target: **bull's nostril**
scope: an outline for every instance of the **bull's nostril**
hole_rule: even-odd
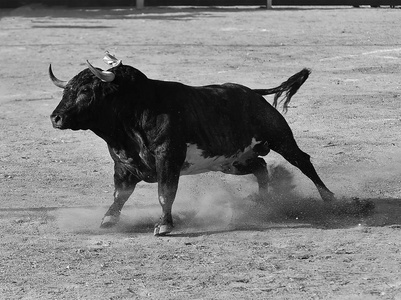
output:
[[[60,128],[63,122],[61,121],[63,121],[61,116],[59,115],[52,115],[51,118],[51,122],[52,120],[53,127],[58,128]]]

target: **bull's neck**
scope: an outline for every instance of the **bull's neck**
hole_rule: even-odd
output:
[[[118,150],[125,150],[131,152],[138,152],[140,148],[137,141],[136,134],[141,131],[141,130],[135,122],[132,122],[133,116],[129,118],[125,116],[109,110],[108,114],[103,116],[99,119],[98,124],[91,129],[94,133],[104,140],[111,148]]]
[[[115,120],[110,119],[112,118],[107,118],[105,122],[99,126],[95,126],[95,127],[90,129],[101,138],[109,145],[114,147],[121,143],[121,141],[126,141],[129,139],[128,134],[124,125],[123,125],[121,121]]]
[[[146,80],[139,91],[133,84],[133,88],[124,87],[123,92],[119,92],[115,94],[110,94],[104,103],[105,106],[100,109],[100,112],[97,117],[96,123],[91,129],[93,132],[106,141],[109,146],[126,144],[130,143],[131,148],[137,139],[135,138],[138,132],[142,132],[141,121],[144,112],[149,110],[149,99],[154,98],[154,92],[150,80]]]

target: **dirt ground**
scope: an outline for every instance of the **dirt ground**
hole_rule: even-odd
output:
[[[401,299],[401,99],[400,78],[401,68],[400,9],[381,8],[319,7],[276,8],[269,11],[257,8],[171,8],[96,10],[74,10],[25,7],[0,11],[0,299],[353,299]],[[274,87],[304,67],[312,68],[312,75],[293,99],[286,117],[301,148],[311,156],[318,173],[340,200],[371,199],[377,206],[371,215],[357,215],[346,212],[334,214],[321,201],[312,183],[277,154],[266,156],[272,179],[271,197],[267,203],[256,205],[249,196],[257,191],[253,176],[237,177],[214,173],[182,177],[174,211],[176,226],[172,236],[155,238],[152,229],[160,214],[155,184],[140,184],[123,211],[122,221],[116,228],[104,230],[99,228],[101,218],[112,201],[113,185],[113,164],[103,141],[90,132],[59,131],[52,128],[49,116],[61,98],[61,91],[50,82],[47,71],[50,62],[57,77],[68,80],[84,68],[86,59],[103,68],[108,68],[101,60],[106,49],[152,78],[178,81],[194,85],[235,82],[255,88]]]

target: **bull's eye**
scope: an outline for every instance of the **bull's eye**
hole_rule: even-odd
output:
[[[76,97],[76,102],[78,103],[82,102],[86,102],[91,98],[90,95],[90,88],[85,86],[78,90],[78,93]]]
[[[88,100],[88,96],[85,94],[84,93],[80,93],[77,97],[76,101],[77,103],[84,102],[87,98]]]
[[[89,93],[89,88],[87,87],[85,87],[81,89],[80,93],[84,93],[85,94]]]

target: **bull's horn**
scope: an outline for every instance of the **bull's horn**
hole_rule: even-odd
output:
[[[67,81],[63,81],[56,78],[52,71],[51,64],[49,66],[49,74],[50,78],[54,84],[58,87],[65,89],[66,86],[68,82]]]
[[[86,60],[87,64],[91,72],[97,77],[104,82],[111,82],[114,80],[115,76],[115,74],[109,71],[100,71],[89,63],[88,59],[87,62]]]

